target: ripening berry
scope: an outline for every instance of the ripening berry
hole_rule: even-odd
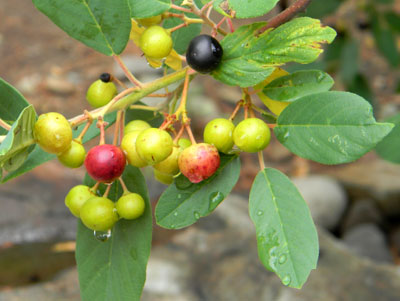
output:
[[[268,146],[271,137],[270,130],[268,126],[265,122],[260,119],[256,118],[249,118],[240,122],[236,127],[233,133],[234,143],[242,150],[246,152],[256,152],[260,151],[264,149]]]
[[[106,231],[112,228],[118,220],[118,215],[116,211],[114,202],[107,198],[103,197],[93,197],[88,199],[81,208],[80,217],[84,225],[90,229],[96,231]]]

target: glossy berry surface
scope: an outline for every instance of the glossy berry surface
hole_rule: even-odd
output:
[[[116,204],[116,208],[119,216],[122,218],[130,220],[135,219],[143,215],[145,208],[145,202],[144,200],[139,194],[135,193],[128,193],[123,195],[123,196],[119,198]]]
[[[67,150],[70,146],[72,139],[72,130],[70,125],[66,118],[62,115],[58,113],[54,112],[44,114],[40,115],[34,127],[33,133],[34,133],[35,140],[44,151],[55,154],[59,154]]]
[[[129,132],[136,131],[142,131],[152,127],[152,126],[145,121],[141,120],[134,120],[125,125],[124,130],[124,135],[128,134]]]
[[[117,89],[114,83],[112,82],[105,82],[100,79],[98,79],[89,86],[86,96],[86,98],[89,103],[92,107],[97,108],[101,107],[107,104],[113,99],[116,94],[117,96]]]
[[[151,27],[149,26],[160,24],[162,20],[162,15],[156,15],[156,16],[145,18],[137,19],[137,22],[141,25],[145,27]]]
[[[82,185],[78,185],[74,187],[68,192],[68,193],[65,199],[65,204],[69,209],[73,215],[79,218],[80,216],[80,212],[81,208],[83,205],[88,199],[96,196],[94,192],[92,192],[88,186]]]
[[[233,140],[233,132],[235,127],[232,121],[222,118],[218,118],[209,122],[206,126],[204,130],[204,142],[214,145],[220,152],[227,153],[232,149],[234,143]]]
[[[118,216],[115,208],[115,204],[109,199],[104,197],[92,197],[85,202],[81,209],[80,213],[80,217],[82,221],[85,226],[92,230],[99,231],[106,231],[112,228],[118,220]]]
[[[215,146],[205,143],[199,143],[191,146],[182,151],[178,162],[180,171],[193,183],[198,183],[210,177],[215,173],[218,168],[220,164],[220,157],[218,151]]]
[[[154,176],[156,180],[163,184],[168,185],[172,183],[174,179],[172,175],[163,173],[155,169],[153,169],[154,173]]]
[[[182,148],[178,146],[174,146],[173,149],[172,153],[164,160],[154,165],[154,169],[158,170],[160,172],[165,173],[163,174],[175,175],[179,172],[178,159],[180,155],[183,150]]]
[[[246,152],[257,152],[262,150],[267,147],[270,141],[271,136],[269,127],[265,122],[260,119],[256,118],[249,118],[240,122],[236,127],[233,134],[234,143],[242,150]]]
[[[186,55],[187,62],[191,68],[201,73],[208,73],[216,69],[220,63],[222,59],[223,54],[223,50],[219,42],[214,38],[208,35],[199,35],[191,40],[187,50]]]
[[[169,32],[160,26],[155,25],[146,29],[141,35],[139,44],[141,49],[146,56],[152,58],[156,59],[160,59],[168,56],[172,49],[173,43],[172,39]]]
[[[91,177],[97,181],[104,182],[111,182],[115,179],[121,176],[124,170],[126,162],[125,154],[123,152],[119,147],[113,145],[107,144],[103,144],[92,148],[87,155],[84,163],[88,173]]]
[[[74,140],[72,140],[72,141],[69,148],[58,156],[58,160],[65,166],[71,168],[77,168],[81,166],[82,166],[86,156],[86,152],[84,146],[80,143]]]
[[[138,135],[143,131],[132,131],[126,134],[125,134],[121,142],[121,147],[123,150],[126,156],[128,163],[133,166],[141,168],[142,167],[144,167],[148,165],[146,161],[141,158],[138,154],[136,150],[136,142]]]
[[[173,141],[171,137],[165,130],[161,130],[157,128],[151,128],[141,132],[138,136],[136,142],[136,149],[139,156],[149,164],[152,165],[156,164],[164,160],[172,153],[173,147]]]

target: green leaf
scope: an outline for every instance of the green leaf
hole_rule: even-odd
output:
[[[249,214],[256,228],[258,251],[259,257],[263,264],[267,269],[276,273],[280,278],[283,284],[296,288],[301,288],[306,281],[312,269],[316,268],[319,253],[318,238],[316,230],[309,210],[304,200],[294,185],[286,176],[276,169],[268,168],[259,172],[255,179],[250,192],[249,203]]]
[[[21,93],[8,83],[0,77],[0,101],[1,107],[0,114],[0,118],[9,123],[14,122],[20,114],[23,109],[29,105],[29,104],[25,99]],[[0,127],[0,135],[8,134],[6,130]]]
[[[340,66],[339,73],[343,82],[345,83],[349,83],[353,81],[358,72],[359,68],[358,60],[359,56],[359,47],[358,43],[355,39],[347,38],[345,41],[341,50],[340,62]]]
[[[325,72],[317,70],[309,70],[305,71],[299,71],[276,79],[270,83],[263,89],[263,93],[273,100],[289,102],[293,102],[301,97],[315,93],[328,91],[334,85],[334,80]]]
[[[389,122],[395,124],[395,126],[393,130],[377,145],[376,150],[377,154],[382,158],[388,161],[393,163],[400,164],[400,151],[399,153],[400,145],[400,114],[399,114],[385,120],[385,122]]]
[[[101,242],[94,237],[94,232],[85,227],[79,219],[77,237],[76,256],[82,300],[108,301],[113,300],[139,300],[142,292],[146,277],[146,267],[150,253],[152,237],[152,213],[144,178],[138,169],[128,165],[125,170],[123,176],[124,181],[130,191],[140,194],[145,200],[146,206],[144,214],[136,220],[119,220],[113,228],[111,237],[105,242]],[[119,182],[112,185],[109,196],[111,200],[116,201],[122,194],[122,189]],[[87,176],[84,184],[91,186],[95,182]],[[100,186],[100,193],[104,193],[105,185]]]
[[[155,214],[157,224],[165,228],[172,229],[179,229],[190,225],[194,223],[201,217],[209,215],[225,198],[231,191],[235,185],[239,177],[240,169],[240,159],[236,156],[221,155],[221,162],[220,167],[212,177],[197,184],[193,184],[186,178],[182,175],[176,179],[174,183],[167,188],[161,196],[156,207]]]
[[[338,164],[350,162],[359,158],[369,151],[391,131],[393,125],[389,123],[377,123],[374,118],[371,105],[361,97],[352,93],[332,91],[309,95],[299,99],[286,108],[278,118],[278,124],[274,129],[275,135],[284,146],[297,155],[324,164]]]
[[[173,45],[174,49],[180,54],[184,54],[185,53],[190,42],[193,38],[200,34],[202,26],[201,24],[190,24],[189,26],[181,28],[182,29],[177,30],[172,33]],[[172,28],[178,25],[183,23],[183,20],[176,18],[169,18],[164,21],[163,26],[166,28]],[[186,17],[194,18],[198,17],[194,14],[185,13]],[[173,9],[172,8],[171,12],[176,13],[183,13]],[[184,1],[176,1],[176,4],[179,5]]]
[[[24,108],[20,114],[16,122],[14,122],[5,139],[0,145],[0,168],[4,167],[7,171],[12,171],[16,169],[23,163],[29,152],[31,150],[30,147],[34,143],[33,130],[36,120],[36,113],[32,105],[28,105],[30,106]]]
[[[341,4],[341,0],[325,0],[323,1],[311,1],[310,5],[307,7],[306,14],[307,16],[320,19],[325,16],[334,13]]]
[[[154,16],[159,15],[166,11],[170,8],[171,4],[171,0],[128,0],[129,6],[130,6],[131,16],[133,18],[146,18]]]
[[[164,120],[164,116],[158,112],[149,111],[149,110],[134,109],[134,110],[130,109],[126,110],[125,119],[125,124],[126,124],[133,120],[142,120],[147,122],[153,127],[159,127],[162,123]],[[140,105],[145,105],[141,102],[138,102],[135,104]]]
[[[295,19],[273,30],[258,34],[258,32],[266,23],[256,23],[240,27],[233,33],[226,36],[221,42],[224,52],[221,64],[212,74],[216,79],[230,85],[237,85],[241,87],[253,86],[265,79],[274,70],[273,66],[278,66],[290,62],[295,62],[303,64],[307,64],[312,62],[317,59],[320,53],[322,53],[321,44],[326,42],[331,43],[337,34],[331,27],[322,27],[319,20],[304,17]]]
[[[400,15],[394,12],[390,11],[389,11],[385,13],[385,16],[387,24],[391,27],[392,30],[397,32],[400,33]]]
[[[373,107],[375,111],[375,109],[378,104],[375,100],[375,98],[370,86],[367,80],[363,74],[357,73],[353,80],[348,86],[348,92],[351,92],[360,96],[367,100]]]
[[[279,0],[216,0],[213,4],[215,10],[226,16],[234,14],[235,18],[251,18],[261,16],[267,13],[273,9]]]
[[[25,173],[30,171],[36,167],[44,163],[56,158],[56,155],[51,154],[44,152],[37,144],[26,160],[19,168],[14,171],[7,174],[1,182],[4,183]],[[85,143],[90,140],[99,135],[100,131],[99,130],[94,122],[89,129],[86,134],[82,142]],[[106,128],[110,127],[115,121],[116,117],[116,113],[114,111],[113,113],[107,114],[104,119],[108,124]],[[85,124],[81,124],[77,129],[73,131],[73,135],[76,139],[84,128]]]
[[[52,20],[58,26],[67,33],[67,34],[99,52],[109,56],[116,54],[120,54],[125,48],[128,42],[131,26],[130,11],[127,0],[71,0],[67,1],[63,0],[33,0],[34,6]]]

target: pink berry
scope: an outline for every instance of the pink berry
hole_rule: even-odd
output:
[[[87,155],[84,163],[88,173],[92,178],[98,181],[103,182],[111,182],[122,175],[126,164],[126,159],[124,154],[122,150],[118,147],[114,145],[107,144],[103,144],[95,147],[90,150]]]
[[[215,146],[205,143],[201,143],[192,145],[182,151],[178,161],[180,171],[193,183],[198,183],[210,177],[215,173],[218,168],[220,164],[220,157],[217,149]]]

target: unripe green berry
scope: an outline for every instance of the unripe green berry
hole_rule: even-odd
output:
[[[214,145],[220,152],[227,153],[232,149],[234,143],[233,140],[233,132],[235,128],[233,122],[227,119],[222,118],[218,118],[209,122],[206,126],[204,132],[204,142]]]
[[[134,120],[125,125],[124,130],[124,135],[128,134],[129,132],[136,131],[142,131],[152,127],[152,126],[145,121],[141,120]]]
[[[268,126],[265,122],[260,119],[256,118],[249,118],[240,122],[236,127],[233,133],[234,143],[242,150],[246,152],[256,152],[260,151],[264,149],[268,146],[271,137],[270,130]]]
[[[112,82],[104,82],[100,79],[98,79],[90,85],[87,92],[86,97],[87,100],[92,107],[97,108],[101,107],[107,104],[113,99],[116,94],[117,96],[117,89],[114,83]]]
[[[132,131],[125,134],[121,142],[121,147],[125,154],[128,162],[131,165],[137,167],[144,167],[148,165],[148,163],[139,156],[136,150],[136,143],[138,135],[143,131],[139,131],[135,130],[137,131]]]
[[[174,146],[173,149],[172,153],[164,160],[154,165],[154,169],[158,170],[159,172],[171,175],[175,175],[179,172],[178,159],[180,154],[183,150],[182,148],[178,146]]]
[[[156,180],[163,184],[168,185],[172,184],[174,179],[172,175],[163,173],[155,169],[153,169],[154,173],[154,176]]]
[[[149,26],[160,24],[162,20],[162,15],[159,15],[155,16],[146,18],[136,19],[139,24],[145,27],[151,27]]]
[[[36,123],[35,124],[33,132],[35,140],[43,150],[49,153],[58,154],[62,153],[68,149],[71,143],[72,139],[72,130],[70,125],[66,118],[62,115],[54,112],[44,114],[40,115]]]
[[[112,228],[118,220],[118,216],[116,211],[114,202],[107,198],[103,197],[92,197],[85,202],[80,211],[80,217],[85,226],[92,230],[99,231],[106,231]]]
[[[58,160],[65,166],[71,168],[76,168],[81,167],[86,157],[86,153],[85,149],[81,143],[74,140],[73,140],[69,148],[58,156]]]
[[[146,29],[141,35],[139,44],[141,49],[146,56],[152,58],[156,59],[160,59],[168,56],[172,49],[173,43],[172,39],[169,32],[160,26],[155,25]]]
[[[136,142],[136,150],[140,157],[148,163],[148,164],[153,165],[158,163],[164,160],[172,153],[173,147],[173,141],[171,137],[165,130],[161,130],[157,128],[151,128],[141,132],[138,136]]]
[[[65,204],[69,209],[73,215],[79,218],[81,209],[85,202],[89,199],[96,196],[94,192],[87,186],[83,185],[78,185],[74,187],[68,192],[68,193],[65,199]]]
[[[128,193],[123,195],[123,196],[119,198],[116,204],[116,208],[119,216],[122,218],[126,219],[131,220],[135,219],[143,215],[145,208],[145,202],[144,200],[139,194],[135,193]]]
[[[180,138],[178,141],[178,145],[183,149],[185,149],[193,144],[191,142],[189,139],[184,138]]]

